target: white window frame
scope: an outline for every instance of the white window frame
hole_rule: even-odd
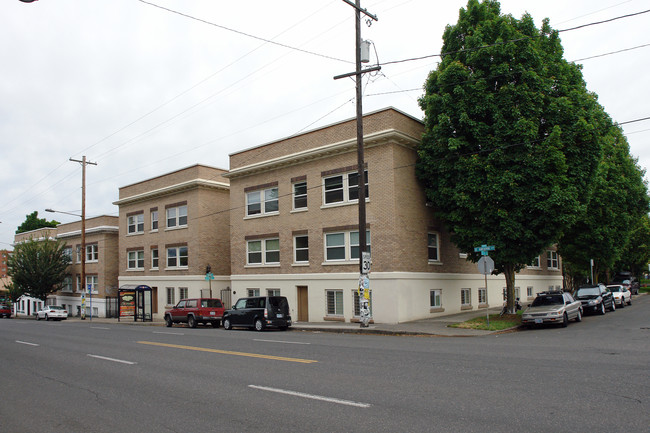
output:
[[[248,288],[247,291],[248,297],[253,297],[260,296],[260,289],[258,288]]]
[[[93,294],[97,294],[98,292],[97,285],[98,287],[98,275],[85,275],[86,281],[86,283],[84,287],[84,290],[88,293],[87,289],[88,285],[91,285],[91,293]]]
[[[279,214],[279,197],[278,186],[246,192],[246,217],[255,217],[273,215]],[[255,212],[251,212],[251,207],[256,205],[259,205],[259,211]]]
[[[127,235],[133,235],[140,234],[144,233],[144,213],[138,213],[138,214],[127,216]]]
[[[73,261],[73,250],[72,246],[66,246],[63,251],[64,255],[69,258],[71,264]],[[3,264],[7,263],[4,260],[3,259]]]
[[[353,317],[356,318],[360,318],[360,316],[359,293],[357,289],[353,289],[352,292]],[[373,306],[372,297],[372,290],[369,290],[369,296],[370,298],[368,303],[370,312],[370,316],[372,317],[372,304]]]
[[[87,244],[86,247],[86,255],[85,262],[87,263],[98,262],[98,244],[94,243],[95,244]]]
[[[63,284],[62,282],[62,287],[61,291],[64,292],[73,292],[73,279],[71,275],[67,275],[64,279]]]
[[[175,298],[175,288],[173,287],[166,287],[166,297],[167,305],[172,305],[172,306],[176,305]]]
[[[159,216],[158,210],[155,210],[150,212],[151,226],[151,231],[153,232],[157,232],[159,227],[159,220],[158,216]]]
[[[462,288],[461,291],[461,300],[460,298],[461,307],[467,307],[472,305],[471,300],[471,288]]]
[[[188,298],[188,288],[186,287],[180,287],[178,288],[179,294],[179,300]]]
[[[547,250],[547,269],[554,270],[559,270],[559,257],[557,251],[549,250]]]
[[[76,274],[76,287],[75,291],[77,292],[81,292],[82,288],[81,287],[81,276],[80,274]]]
[[[442,289],[431,289],[429,299],[430,309],[438,309],[442,308]]]
[[[154,269],[159,269],[159,249],[157,248],[152,248],[150,249],[151,263],[151,268]]]
[[[532,286],[528,286],[527,289],[527,298],[532,298],[534,295],[534,287]]]
[[[279,237],[249,240],[246,243],[246,254],[247,266],[274,266],[280,264],[280,248]],[[260,261],[251,262],[251,254],[260,254]],[[259,250],[251,251],[251,246],[258,244],[259,242]],[[271,249],[269,248],[273,242],[277,242],[277,249]],[[273,261],[270,255],[277,253],[277,261]]]
[[[479,288],[478,289],[478,301],[479,305],[487,305],[487,290],[485,287],[481,287]]]
[[[307,181],[302,181],[296,182],[292,184],[292,208],[294,211],[301,210],[306,210],[308,207],[307,184]],[[298,201],[304,201],[304,206],[298,205],[297,204]],[[300,191],[299,193],[296,188],[304,188],[304,192]]]
[[[427,258],[429,263],[440,263],[440,238],[439,233],[435,232],[427,232]],[[434,259],[430,258],[431,251],[435,251],[436,258]],[[435,237],[435,245],[431,243],[432,237]]]
[[[144,270],[144,250],[134,250],[127,252],[127,270]]]
[[[351,231],[333,232],[324,233],[324,251],[325,263],[335,263],[358,262],[359,258],[358,230],[349,230]],[[340,250],[342,247],[344,250],[344,258],[330,258],[329,250]],[[366,251],[370,253],[371,251],[371,231],[366,229]],[[335,235],[338,238],[342,236],[343,238],[343,243],[329,244],[328,240],[334,239]],[[357,237],[357,242],[353,241],[353,237]],[[354,251],[356,250],[357,257],[354,257]]]
[[[177,206],[166,208],[165,212],[166,218],[166,230],[172,230],[182,228],[186,228],[188,224],[188,209],[186,204]]]
[[[541,266],[540,256],[539,255],[535,257],[528,266],[530,268],[532,268],[539,269]]]
[[[358,175],[358,171],[351,171],[349,172],[326,176],[322,177],[322,202],[324,207],[331,206],[335,206],[343,204],[358,203],[358,182],[350,182],[350,176],[355,177]],[[366,200],[369,200],[368,171],[364,169],[365,183]],[[339,194],[341,198],[335,200],[331,198],[328,199],[328,192],[331,197],[335,193],[338,198]],[[327,185],[329,181],[334,180],[340,179],[339,183]],[[352,191],[356,189],[357,191],[357,198],[351,198]]]
[[[281,289],[275,288],[271,289],[267,289],[267,295],[270,296],[281,296]]]
[[[167,248],[166,265],[166,269],[184,269],[188,268],[189,262],[189,251],[188,247],[184,245],[185,246],[169,247]],[[183,265],[183,261],[185,262]]]
[[[293,237],[294,255],[294,264],[304,264],[309,263],[309,237],[306,233],[302,235],[296,235]],[[305,247],[298,247],[298,239],[306,238],[307,246]],[[302,252],[307,254],[306,260],[298,260],[298,252]]]
[[[326,316],[331,317],[343,317],[344,313],[344,309],[343,290],[339,289],[327,289],[325,294],[326,303],[325,301],[326,312]]]

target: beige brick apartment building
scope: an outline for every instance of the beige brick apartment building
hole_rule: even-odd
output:
[[[230,179],[230,248],[233,303],[238,297],[261,294],[279,294],[288,297],[295,321],[357,321],[359,316],[356,292],[359,276],[356,138],[356,121],[352,119],[230,155],[230,170],[225,176]],[[503,304],[504,276],[490,276],[486,293],[483,275],[449,240],[449,235],[427,205],[424,192],[415,175],[416,149],[423,131],[423,122],[392,108],[364,115],[365,158],[368,182],[367,215],[368,242],[372,257],[372,271],[370,275],[371,309],[375,322],[395,323]],[[516,285],[525,288],[519,295],[524,300],[543,290],[562,285],[562,279],[557,254],[550,249],[535,264],[517,275]]]
[[[68,269],[68,274],[61,289],[48,297],[46,305],[61,305],[68,309],[69,314],[79,316],[81,312],[81,295],[84,287],[91,286],[91,292],[86,292],[85,313],[86,317],[105,317],[108,309],[107,299],[116,297],[118,281],[118,218],[113,216],[100,216],[86,219],[85,254],[85,285],[81,285],[81,221],[61,224],[54,228],[43,228],[15,235],[15,244],[31,239],[37,240],[50,238],[62,240],[66,245],[66,250],[72,262]]]
[[[178,300],[185,297],[209,296],[211,289],[213,297],[226,297],[230,282],[229,199],[229,180],[224,178],[225,170],[199,164],[120,188],[118,201],[114,202],[119,208],[120,243],[119,248],[119,287],[130,285],[146,285],[152,288],[152,310],[154,318],[162,318],[165,309],[175,305]],[[209,281],[205,279],[208,264],[215,278]]]

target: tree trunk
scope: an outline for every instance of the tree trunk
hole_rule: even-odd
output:
[[[504,274],[506,281],[507,307],[507,314],[516,314],[515,291],[515,266],[511,264],[506,264],[504,268]]]

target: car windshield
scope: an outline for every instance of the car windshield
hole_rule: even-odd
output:
[[[549,295],[547,296],[538,296],[533,302],[531,306],[533,307],[551,305],[561,305],[564,303],[562,295]]]
[[[63,310],[63,307],[59,306],[50,306],[48,307],[52,310]]]
[[[201,302],[201,307],[218,308],[222,307],[222,302],[218,299],[202,299]]]
[[[612,292],[620,292],[621,290],[621,286],[608,286],[609,290]]]
[[[576,296],[580,297],[581,296],[596,296],[600,295],[600,289],[597,287],[589,287],[585,288],[581,288],[576,292]]]

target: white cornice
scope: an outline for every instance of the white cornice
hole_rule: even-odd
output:
[[[99,227],[86,228],[86,234],[107,233],[119,233],[119,226],[97,226]],[[58,239],[74,237],[81,237],[81,229],[77,230],[63,233],[56,234]]]
[[[332,155],[355,151],[357,144],[356,138],[354,138],[287,155],[233,169],[224,175],[224,177],[231,178],[242,177],[256,173],[293,165],[332,156]],[[367,148],[384,144],[390,142],[410,148],[414,149],[419,143],[419,139],[415,138],[395,129],[390,129],[369,134],[364,136],[364,147]]]
[[[219,189],[228,191],[230,186],[226,183],[203,179],[194,179],[192,180],[169,186],[150,191],[121,199],[112,203],[115,205],[120,205],[134,203],[147,200],[153,198],[176,193],[191,189],[202,187],[207,188]]]

